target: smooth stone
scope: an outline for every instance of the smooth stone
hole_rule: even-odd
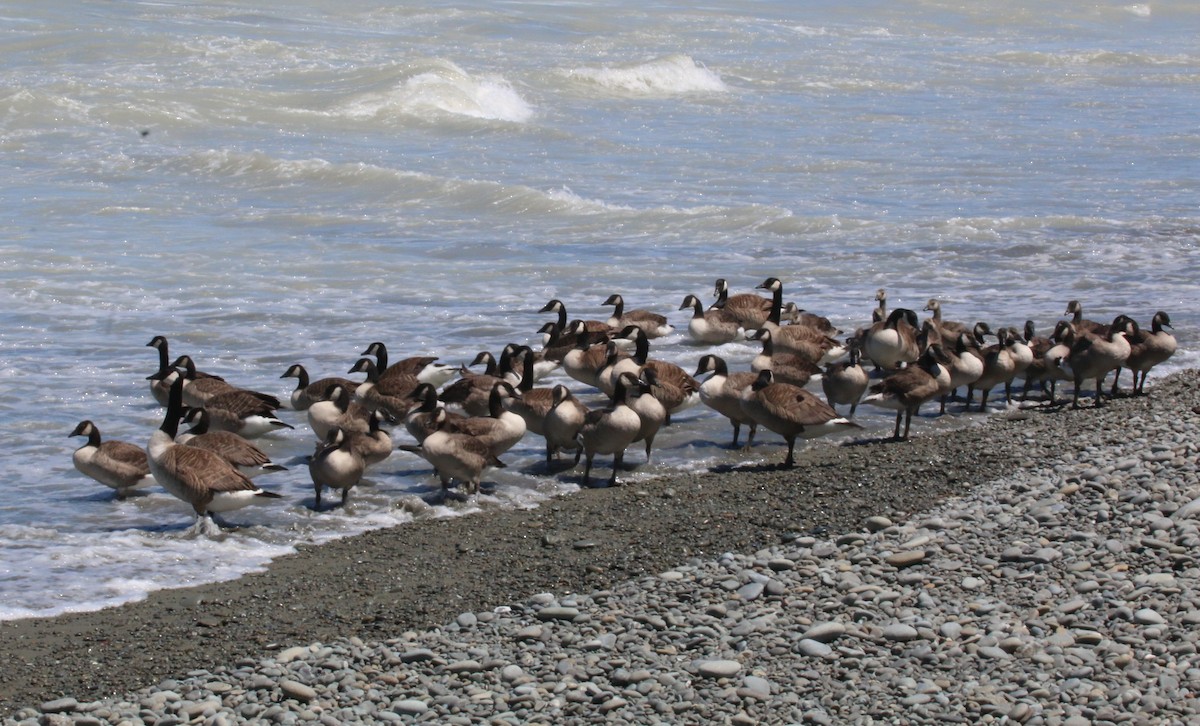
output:
[[[801,639],[796,646],[797,650],[804,655],[814,657],[825,657],[832,653],[832,647],[826,643],[811,639]]]
[[[1166,622],[1164,618],[1156,611],[1150,608],[1144,608],[1137,611],[1133,615],[1135,622],[1145,625],[1160,625]]]
[[[579,610],[571,607],[552,606],[543,608],[537,612],[538,619],[543,621],[562,620],[570,621],[579,616]]]
[[[806,630],[800,637],[805,640],[811,640],[823,643],[829,642],[845,634],[846,630],[845,626],[838,622],[830,622],[816,623]]]
[[[41,703],[40,709],[43,713],[52,714],[71,712],[75,711],[79,704],[75,698],[65,697]]]
[[[404,715],[419,715],[423,714],[429,710],[429,706],[424,702],[416,699],[405,699],[392,704],[391,708],[397,713]]]
[[[701,661],[696,663],[697,672],[703,676],[711,678],[719,678],[730,677],[737,674],[742,669],[741,662],[730,660],[713,660],[709,661]]]
[[[886,557],[885,561],[890,565],[897,568],[909,567],[923,562],[926,558],[926,552],[923,550],[909,550],[902,552],[895,553]]]
[[[426,661],[434,659],[436,655],[432,650],[426,649],[415,649],[417,650],[408,651],[400,655],[400,661],[405,664]]]
[[[892,526],[893,524],[892,520],[885,516],[872,516],[866,520],[865,525],[869,532],[878,532]]]
[[[888,640],[896,642],[905,642],[917,639],[919,637],[919,633],[916,628],[902,623],[894,623],[885,627],[883,633],[883,637]]]
[[[279,682],[279,687],[285,696],[306,703],[310,702],[316,699],[318,694],[313,688],[305,684],[290,679],[286,679]]]

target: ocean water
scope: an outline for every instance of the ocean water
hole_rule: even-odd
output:
[[[283,9],[246,2],[37,3],[0,10],[0,417],[7,494],[0,508],[0,619],[104,608],[165,588],[236,577],[295,547],[412,519],[396,502],[438,489],[424,461],[400,452],[371,472],[346,509],[315,513],[304,457],[315,444],[301,414],[282,412],[297,428],[259,441],[291,470],[260,477],[284,499],[226,516],[236,527],[217,537],[194,537],[190,508],[159,490],[121,502],[71,466],[74,425],[91,418],[106,437],[144,444],[163,416],[143,379],[156,369],[153,335],[239,385],[285,395],[293,382],[278,377],[294,361],[320,376],[343,375],[372,340],[387,342],[393,358],[431,353],[454,365],[510,342],[537,342],[546,300],[561,297],[574,317],[606,318],[609,293],[670,316],[678,332],[652,345],[652,354],[692,368],[706,349],[689,344],[680,301],[691,292],[709,301],[717,277],[746,292],[770,275],[784,280],[786,297],[850,330],[868,322],[876,288],[887,288],[890,305],[917,308],[937,296],[948,318],[1018,325],[1033,318],[1045,334],[1074,298],[1096,319],[1169,311],[1183,350],[1156,374],[1197,365],[1200,243],[1200,7],[1191,2],[1099,3],[972,2],[432,3],[409,5],[313,0]],[[661,435],[653,464],[625,473],[628,480],[721,463],[781,461],[783,443],[769,432],[749,454],[728,450],[729,427],[713,413],[695,407]],[[530,435],[508,454],[490,492],[469,503],[435,507],[433,516],[454,516],[578,493],[580,471],[554,474],[541,467],[541,440]],[[758,346],[732,342],[716,351],[744,369]],[[861,410],[867,435],[891,433],[888,412]],[[916,430],[942,425],[927,416]]]

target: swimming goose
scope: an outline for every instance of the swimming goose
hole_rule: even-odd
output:
[[[358,384],[353,394],[354,399],[360,402],[371,411],[383,409],[395,420],[403,418],[410,404],[405,400],[420,383],[415,375],[392,375],[387,381],[380,379],[376,363],[369,358],[360,358],[347,373],[365,373],[366,380]]]
[[[732,447],[737,447],[740,429],[743,424],[748,425],[748,434],[744,449],[749,449],[753,444],[753,440],[758,425],[756,420],[744,411],[741,405],[741,392],[752,384],[759,377],[757,372],[741,372],[729,373],[726,361],[719,356],[708,354],[700,358],[696,371],[693,375],[697,377],[710,372],[714,374],[700,383],[699,398],[706,405],[728,419],[733,427]]]
[[[587,407],[578,400],[565,385],[558,384],[552,390],[552,405],[545,417],[543,428],[546,445],[546,464],[550,464],[553,457],[562,449],[573,449],[575,453],[574,464],[578,464],[582,451],[582,445],[579,436],[580,431],[585,423],[588,413]]]
[[[714,294],[717,298],[709,310],[723,310],[737,320],[738,324],[746,330],[758,329],[766,323],[771,313],[772,300],[753,293],[741,293],[730,296],[728,284],[724,278],[718,278],[715,283]]]
[[[347,503],[350,490],[361,481],[366,465],[364,458],[352,446],[350,436],[340,428],[334,426],[322,442],[318,443],[309,462],[309,473],[315,490],[314,510],[320,511],[323,488],[341,490],[340,505],[344,507]]]
[[[449,431],[447,425],[449,418],[445,409],[438,409],[434,414],[434,429],[421,444],[419,454],[433,466],[441,482],[443,494],[448,492],[451,481],[458,481],[468,496],[478,493],[483,472],[491,467],[504,467],[503,463],[490,453],[485,443],[470,435]],[[408,451],[413,451],[413,447],[400,447]]]
[[[1102,336],[1107,334],[1109,326],[1102,323],[1084,318],[1082,305],[1079,300],[1070,300],[1067,306],[1064,314],[1072,316],[1070,321],[1077,335],[1089,334]]]
[[[688,324],[688,333],[696,343],[712,345],[721,345],[738,339],[744,335],[737,317],[731,312],[719,309],[704,310],[701,301],[694,295],[689,294],[684,298],[679,310],[692,308],[693,314]]]
[[[170,364],[169,349],[168,341],[164,336],[156,335],[146,345],[157,349],[159,361],[158,371],[146,379],[151,381],[151,393],[159,404],[163,406],[167,405],[171,380],[168,375],[175,370]],[[195,371],[195,378],[214,378],[218,380],[224,380],[219,376],[201,371]]]
[[[804,345],[797,344],[796,352],[777,351],[774,342],[776,335],[770,328],[760,328],[746,335],[748,340],[759,340],[762,344],[762,350],[751,362],[751,370],[756,374],[764,370],[772,370],[774,381],[803,387],[815,376],[820,374],[821,370],[816,361],[824,357],[825,351],[818,344]]]
[[[182,423],[190,424],[190,428],[177,436],[176,443],[206,449],[217,454],[249,476],[260,473],[287,470],[284,466],[274,463],[264,451],[239,434],[223,430],[210,430],[210,412],[204,408],[196,408],[187,410]]]
[[[648,338],[657,338],[670,334],[675,329],[668,322],[666,317],[644,309],[635,309],[626,311],[623,297],[619,294],[611,294],[602,305],[614,305],[614,312],[607,322],[612,329],[621,329],[631,325],[637,326],[645,332]]]
[[[420,382],[428,382],[438,388],[453,378],[457,372],[454,367],[437,362],[437,356],[423,356],[409,357],[390,364],[386,347],[383,342],[375,341],[360,355],[375,356],[380,379],[385,381],[392,377],[402,377],[413,376]]]
[[[850,345],[848,359],[826,364],[821,376],[822,389],[828,404],[836,410],[837,405],[850,405],[849,417],[854,417],[858,405],[869,385],[869,376],[860,363],[861,353],[858,345]]]
[[[612,399],[606,408],[589,411],[579,432],[579,437],[585,454],[585,471],[582,484],[585,488],[590,486],[590,473],[596,454],[613,454],[612,474],[607,486],[617,486],[617,473],[621,467],[626,448],[637,438],[642,426],[641,418],[629,405],[629,398],[640,394],[640,386],[631,374],[623,374],[617,381]]]
[[[863,399],[862,403],[897,410],[893,440],[908,440],[912,417],[924,403],[942,394],[942,388],[938,380],[945,374],[932,349],[928,349],[914,364],[895,371],[870,387],[870,393]],[[902,418],[904,423],[904,433],[901,437],[900,429]]]
[[[1163,329],[1172,327],[1169,316],[1165,311],[1157,311],[1152,318],[1150,334],[1138,327],[1136,322],[1131,321],[1131,331],[1129,335],[1131,350],[1125,365],[1130,368],[1134,376],[1132,392],[1136,395],[1144,395],[1144,386],[1149,370],[1169,359],[1177,349],[1177,341],[1172,334]],[[1116,394],[1120,369],[1118,368],[1111,393]]]
[[[275,412],[275,408],[254,392],[241,389],[234,389],[208,397],[202,407],[209,413],[209,426],[213,429],[233,432],[247,438],[255,438],[270,432],[294,427],[279,419]]]
[[[915,312],[905,308],[897,308],[883,321],[872,325],[863,336],[863,351],[875,364],[884,369],[895,369],[902,363],[910,363],[917,360],[921,354],[917,340],[919,323]]]
[[[556,323],[560,331],[568,331],[571,326],[568,325],[568,315],[564,303],[558,299],[551,299],[538,313],[552,312],[557,313]],[[597,320],[579,320],[583,330],[605,335],[611,332],[611,328],[606,322]],[[549,344],[550,339],[543,325],[543,344]]]
[[[967,324],[956,321],[944,320],[942,316],[942,307],[940,301],[934,298],[930,298],[923,309],[932,313],[930,320],[945,339],[955,339],[959,333],[969,332],[970,328]]]
[[[834,409],[815,395],[799,387],[790,384],[773,382],[771,370],[762,370],[753,384],[741,392],[741,405],[744,411],[760,425],[783,436],[789,448],[783,466],[793,467],[796,438],[811,439],[862,427],[858,424],[838,415]]]
[[[369,430],[369,419],[372,413],[371,409],[353,397],[350,388],[340,385],[335,385],[326,392],[326,398],[313,402],[306,411],[308,423],[319,441],[327,440],[330,431],[334,428],[341,428],[347,432],[365,432]]]
[[[1079,398],[1084,380],[1096,380],[1096,406],[1103,406],[1102,386],[1106,374],[1123,366],[1131,353],[1131,347],[1127,337],[1126,316],[1118,316],[1109,327],[1107,333],[1103,335],[1076,332],[1076,339],[1063,365],[1071,371],[1074,384],[1072,407],[1079,408]]]
[[[651,383],[653,387],[653,395],[666,407],[668,415],[667,423],[670,424],[670,415],[677,413],[699,403],[699,384],[686,370],[671,362],[649,358],[649,340],[643,329],[635,326],[628,326],[622,331],[621,337],[634,340],[635,348],[631,359],[640,366],[638,376],[643,375],[646,370],[652,371]]]
[[[153,485],[155,481],[151,474],[145,450],[133,444],[118,440],[102,441],[98,427],[91,420],[83,420],[68,437],[87,436],[87,442],[75,451],[72,457],[75,468],[87,476],[115,490],[116,499],[122,500],[134,490]]]
[[[234,510],[267,499],[280,499],[280,495],[260,488],[232,465],[215,453],[196,447],[180,445],[175,442],[183,406],[182,402],[183,380],[178,378],[172,385],[163,422],[150,438],[147,448],[149,466],[154,477],[170,494],[191,505],[200,523],[213,520],[213,515]]]
[[[297,385],[290,395],[290,402],[293,410],[305,411],[315,402],[327,399],[330,389],[336,385],[344,386],[352,393],[359,383],[340,377],[329,377],[310,382],[309,374],[303,365],[297,363],[289,367],[279,378],[293,377],[297,379]]]

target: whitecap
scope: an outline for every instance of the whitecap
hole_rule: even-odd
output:
[[[565,72],[569,78],[597,86],[609,91],[652,96],[697,93],[723,93],[729,90],[718,74],[684,54],[674,54],[648,61],[629,65],[576,68]]]

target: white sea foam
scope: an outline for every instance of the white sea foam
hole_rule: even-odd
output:
[[[684,54],[674,54],[644,62],[624,65],[576,68],[565,72],[568,77],[613,92],[652,96],[669,96],[694,93],[724,93],[729,90],[718,74]]]

